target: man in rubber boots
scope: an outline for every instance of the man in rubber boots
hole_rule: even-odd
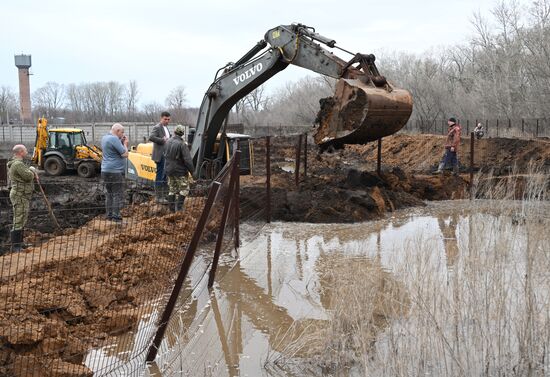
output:
[[[177,125],[174,131],[174,135],[166,143],[164,152],[165,162],[165,168],[168,179],[169,194],[168,195],[169,208],[173,212],[183,209],[183,205],[185,198],[189,193],[190,181],[190,174],[194,169],[193,163],[188,146],[183,140],[184,128],[182,125]]]
[[[453,174],[458,176],[459,170],[458,153],[458,149],[460,144],[461,138],[461,128],[454,117],[450,117],[448,121],[448,132],[447,137],[445,143],[445,152],[443,158],[438,167],[436,174],[442,173],[444,169],[448,166],[452,166]]]
[[[13,208],[13,224],[11,234],[11,251],[19,252],[26,247],[23,243],[24,234],[24,230],[28,217],[30,207],[30,203],[34,189],[34,182],[36,171],[34,167],[29,167],[24,163],[24,159],[27,155],[27,149],[22,143],[14,146],[12,150],[13,154],[13,158],[8,163],[8,172],[11,184],[10,198]]]

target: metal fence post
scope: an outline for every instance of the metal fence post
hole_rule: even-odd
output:
[[[234,207],[235,219],[234,218],[235,225],[235,241],[234,246],[236,251],[240,246],[240,159],[236,159],[235,163],[237,168],[235,168],[238,173],[236,177],[234,195],[235,209]]]
[[[536,130],[535,137],[538,137],[539,129],[539,120],[537,117],[536,124]]]
[[[496,136],[498,139],[499,135],[499,119],[497,119],[496,122]]]
[[[267,223],[271,223],[271,175],[270,152],[270,136],[267,136],[266,139],[266,203],[266,219]]]
[[[469,118],[466,122],[467,128],[467,133],[469,133]]]
[[[302,135],[301,133],[298,137],[298,142],[296,147],[295,166],[295,185],[298,186],[299,184],[299,173],[300,169],[301,149],[302,139]]]
[[[307,164],[308,160],[307,155],[308,148],[307,147],[307,133],[304,133],[304,181],[307,177]]]
[[[239,176],[238,166],[236,163],[236,161],[241,159],[241,151],[237,150],[233,156],[234,159],[231,168],[231,175],[229,181],[229,185],[228,194],[224,201],[224,207],[221,219],[216,242],[214,257],[212,262],[212,266],[209,275],[208,288],[212,288],[215,278],[215,274],[216,272],[222,245],[226,224],[228,217],[231,204],[231,200],[234,199],[234,195],[233,191],[235,188],[235,183]]]
[[[181,265],[180,271],[173,287],[171,294],[161,317],[158,328],[153,341],[148,351],[146,362],[149,363],[154,361],[163,338],[171,316],[176,304],[179,294],[191,265],[195,253],[207,220],[221,183],[214,181],[211,186],[205,206],[196,227],[189,245],[186,251],[184,259]]]
[[[471,132],[470,135],[470,188],[470,199],[473,199],[473,183],[474,163],[474,151],[475,153],[474,144],[474,132]]]
[[[487,118],[486,123],[486,127],[485,127],[487,134],[488,139],[489,137],[489,121]]]
[[[379,138],[377,142],[377,173],[380,177],[381,171],[381,156],[382,142],[382,138]]]

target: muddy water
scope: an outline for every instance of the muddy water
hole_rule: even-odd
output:
[[[397,282],[402,278],[399,272],[412,250],[417,254],[424,244],[430,253],[431,274],[439,275],[443,282],[452,275],[461,251],[468,247],[469,238],[479,236],[470,225],[474,217],[485,222],[494,221],[497,213],[503,212],[503,206],[490,202],[479,202],[475,208],[467,200],[429,204],[426,208],[404,211],[380,221],[357,224],[324,224],[276,223],[264,227],[259,235],[245,223],[241,229],[244,239],[239,260],[226,256],[218,270],[217,281],[211,293],[205,288],[206,279],[194,275],[186,288],[188,300],[180,303],[180,309],[170,324],[167,336],[161,347],[157,361],[163,376],[298,376],[315,374],[302,367],[278,367],[277,361],[287,354],[296,340],[290,331],[297,322],[313,326],[322,325],[328,319],[330,300],[326,297],[336,275],[346,273],[345,269],[330,272],[339,261],[367,268],[370,274],[387,274],[388,278]],[[142,350],[121,350],[115,346],[92,354],[88,360],[109,357],[125,358]],[[141,327],[146,328],[157,318],[153,315],[144,321]],[[302,348],[293,355],[298,358],[305,352]],[[487,240],[498,239],[499,234],[492,234]],[[207,261],[201,259],[199,263],[206,267]]]

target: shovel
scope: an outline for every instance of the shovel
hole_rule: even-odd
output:
[[[35,174],[35,178],[37,183],[39,187],[43,198],[45,202],[50,216],[53,220],[58,230],[62,230],[62,229],[57,220],[53,212],[51,205],[46,196],[43,188],[41,184],[39,179],[38,174]]]

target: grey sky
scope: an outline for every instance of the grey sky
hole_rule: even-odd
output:
[[[121,82],[136,80],[140,89],[140,104],[153,101],[163,102],[170,89],[183,84],[186,88],[189,106],[198,106],[217,69],[229,61],[235,61],[262,38],[267,30],[277,25],[298,22],[315,27],[318,32],[336,40],[338,45],[354,52],[406,51],[419,53],[440,45],[453,45],[464,41],[472,32],[470,21],[474,12],[479,10],[487,16],[495,1],[482,0],[410,1],[403,0],[359,1],[294,0],[264,1],[241,0],[225,1],[211,0],[193,1],[159,0],[154,1],[104,0],[87,1],[75,0],[25,0],[11,1],[3,0],[0,9],[0,85],[7,85],[17,90],[17,72],[12,55],[23,52],[32,55],[31,91],[50,80],[64,84],[113,80]],[[296,67],[290,67],[268,82],[269,90],[311,73]]]

